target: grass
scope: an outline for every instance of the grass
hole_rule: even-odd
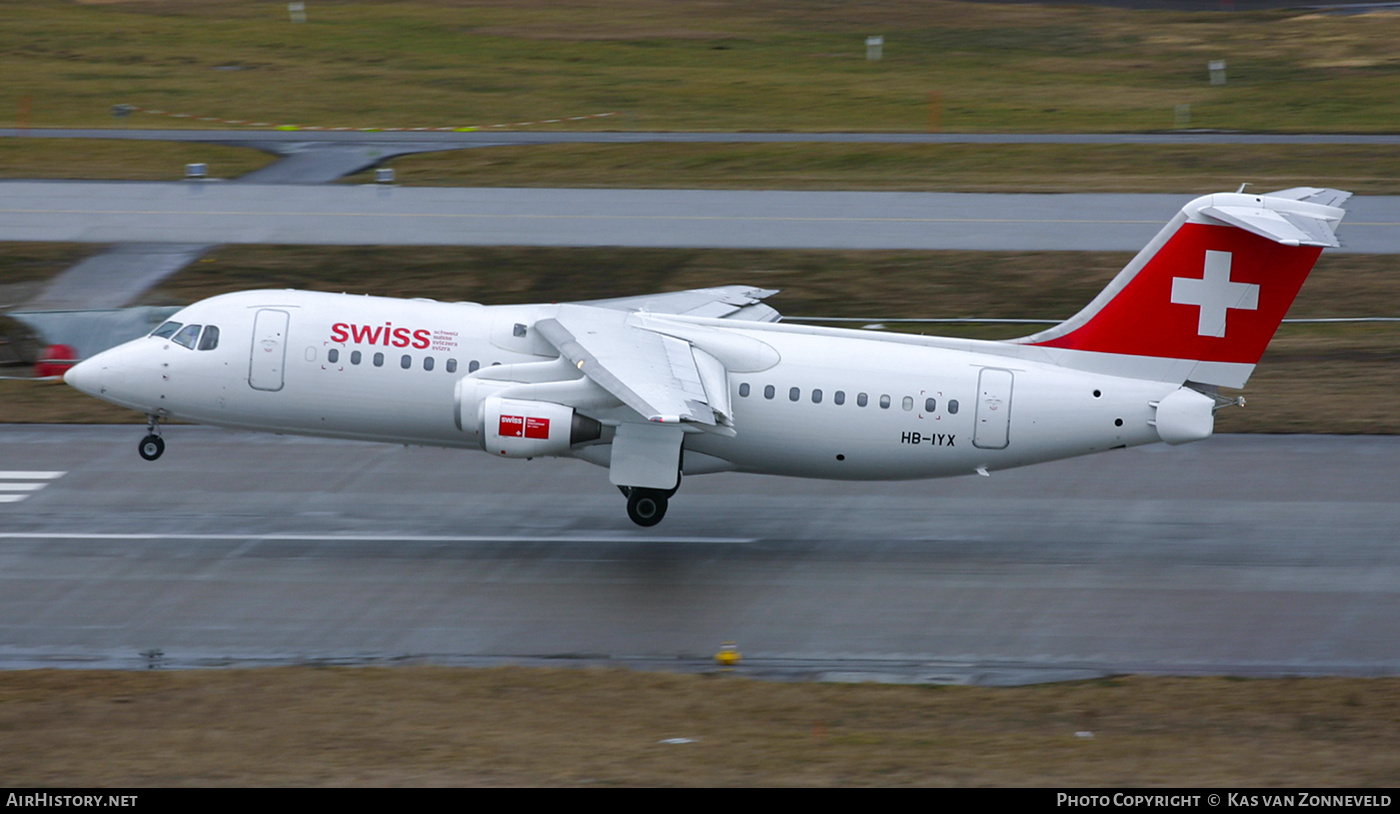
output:
[[[323,126],[479,126],[611,111],[626,113],[623,126],[606,121],[571,126],[720,130],[925,130],[932,121],[947,131],[1153,130],[1173,127],[1176,105],[1190,104],[1193,127],[1280,131],[1394,131],[1399,121],[1400,17],[1384,14],[1329,16],[1297,11],[1211,14],[949,2],[875,4],[789,0],[657,4],[643,0],[316,3],[305,25],[291,24],[284,5],[212,0],[195,4],[173,0],[67,3],[60,14],[49,0],[11,0],[6,6],[0,73],[8,79],[0,103],[0,126],[21,120],[34,126],[91,126],[108,123],[111,106],[120,103],[236,119]],[[1205,66],[1210,59],[1227,59],[1229,83],[1211,86]],[[867,62],[863,42],[870,33],[885,36],[884,59]]]
[[[186,163],[208,163],[211,177],[237,177],[271,163],[275,157],[245,148],[171,142],[4,138],[0,142],[0,179],[174,181],[183,179]]]
[[[1400,718],[1400,681],[1393,679],[1241,680],[1133,677],[1008,689],[771,683],[720,675],[680,675],[617,670],[390,668],[289,668],[174,672],[12,671],[0,675],[0,773],[16,786],[316,785],[327,786],[723,785],[864,786],[1244,786],[1332,787],[1393,786],[1400,778],[1394,729]]]
[[[977,192],[1152,192],[1195,194],[1234,189],[1246,181],[1259,191],[1301,186],[1328,186],[1365,194],[1400,194],[1400,157],[1393,148],[1380,146],[1234,146],[1049,145],[655,144],[625,145],[558,145],[477,149],[405,156],[391,160],[399,184],[414,186],[767,189]],[[187,162],[207,162],[212,177],[233,178],[264,166],[274,158],[249,149],[178,143],[48,139],[0,139],[0,179],[179,180]],[[344,183],[372,183],[372,171],[344,178]]]
[[[397,182],[407,185],[519,187],[669,188],[867,190],[965,192],[1157,192],[1195,194],[1234,189],[1246,181],[1260,191],[1302,186],[1334,187],[1362,194],[1400,194],[1400,155],[1388,147],[1247,146],[1033,145],[912,145],[786,144],[762,145],[640,144],[636,145],[569,145],[480,149],[406,156],[393,161]],[[370,183],[370,172],[344,179],[349,183]]]
[[[284,124],[363,127],[492,125],[605,112],[620,116],[527,129],[1098,132],[1171,130],[1178,105],[1190,105],[1190,127],[1279,132],[1396,132],[1400,127],[1400,14],[1318,15],[1294,10],[1244,14],[1178,13],[952,2],[869,4],[788,0],[657,4],[643,0],[502,2],[317,3],[304,26],[289,23],[282,5],[164,0],[68,3],[61,15],[45,0],[11,0],[0,23],[1,127],[12,125],[152,127],[227,126],[141,114],[113,120],[114,104]],[[439,184],[901,189],[960,191],[1212,191],[1249,181],[1262,188],[1321,183],[1365,193],[1400,193],[1400,159],[1385,148],[759,145],[578,145],[461,151],[396,160],[403,184]],[[237,148],[57,142],[0,139],[0,177],[175,178],[187,161],[207,161],[216,175],[231,178],[268,160]],[[863,39],[873,32],[885,36],[884,60],[865,61]],[[1230,82],[1212,87],[1204,62],[1226,57]]]

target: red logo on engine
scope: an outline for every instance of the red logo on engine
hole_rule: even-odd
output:
[[[550,419],[506,415],[502,415],[499,421],[498,434],[502,437],[549,439]]]

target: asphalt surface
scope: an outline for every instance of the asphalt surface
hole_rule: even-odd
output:
[[[725,475],[688,479],[663,526],[645,531],[630,525],[604,471],[571,461],[502,462],[479,454],[172,428],[165,458],[149,465],[133,454],[140,427],[0,427],[0,666],[174,667],[298,663],[603,663],[702,671],[724,641],[746,653],[741,672],[781,678],[1009,684],[1131,672],[1189,675],[1400,675],[1394,536],[1400,438],[1223,437],[1182,449],[1146,448],[960,481],[858,485]],[[948,143],[1400,143],[1396,136],[972,136],[851,134],[316,134],[317,147],[306,134],[191,131],[117,131],[118,137],[215,141],[262,148],[290,157],[243,184],[0,184],[0,240],[150,241],[129,251],[175,262],[216,242],[274,242],[899,248],[1049,248],[1137,250],[1185,200],[1185,196],[922,196],[906,193],[723,193],[675,191],[457,190],[293,186],[396,152],[516,143],[682,141],[846,141]],[[1352,250],[1396,252],[1400,211],[1394,198],[1356,199],[1342,236]]]
[[[1054,250],[1134,251],[1145,245],[1191,196],[1120,194],[976,194],[880,192],[458,188],[298,185],[204,182],[40,182],[0,181],[0,240],[93,242],[305,244],[611,246],[775,249]],[[1400,253],[1400,196],[1369,196],[1353,198],[1341,231],[1345,252]]]
[[[723,474],[686,479],[664,523],[652,530],[633,527],[605,471],[575,461],[499,461],[479,453],[245,434],[195,427],[168,427],[166,456],[150,464],[135,455],[141,427],[0,426],[0,666],[202,666],[297,663],[605,663],[704,671],[723,642],[735,642],[745,658],[740,672],[773,677],[1005,684],[1130,672],[1182,675],[1400,675],[1399,437],[1225,436],[1181,448],[1141,448],[976,478],[893,484],[849,484]]]
[[[262,150],[281,156],[279,161],[233,181],[255,187],[255,198],[244,197],[222,212],[207,207],[227,194],[196,187],[207,209],[186,214],[192,187],[167,192],[162,208],[141,209],[108,200],[101,211],[51,202],[71,191],[9,189],[21,196],[15,209],[0,212],[0,239],[27,240],[61,239],[119,244],[117,248],[92,256],[59,276],[25,307],[35,311],[111,309],[133,303],[142,293],[222,242],[363,243],[474,245],[620,245],[770,248],[985,248],[989,239],[998,248],[1110,248],[1095,228],[1084,229],[1078,212],[1066,224],[1051,214],[998,219],[996,210],[969,219],[960,212],[895,217],[843,212],[820,217],[760,210],[723,218],[690,212],[657,216],[646,211],[594,214],[587,199],[569,215],[526,211],[504,216],[471,211],[414,208],[409,199],[422,193],[377,190],[375,203],[357,212],[303,200],[294,212],[272,211],[266,202],[282,200],[285,185],[324,184],[403,154],[496,146],[569,143],[777,143],[781,142],[1047,144],[1400,144],[1400,135],[1256,134],[1192,132],[1121,134],[682,133],[672,132],[373,132],[306,130],[163,130],[107,129],[0,129],[0,138],[128,139],[216,143]],[[1355,251],[1390,253],[1398,246],[1392,205],[1373,223],[1362,223],[1363,239],[1351,242]],[[1092,226],[1109,226],[1116,249],[1134,250],[1153,233],[1108,215]],[[102,191],[149,200],[152,192],[107,187]],[[54,227],[40,232],[68,234],[67,238],[35,237],[35,218]],[[662,201],[650,190],[634,203],[643,207]],[[836,237],[822,241],[827,224],[842,229]],[[108,223],[89,230],[88,219],[100,216]],[[923,235],[909,234],[920,225],[938,224]],[[416,218],[416,229],[402,230],[403,218]],[[213,223],[197,223],[211,215],[227,215]],[[751,194],[747,202],[769,205]]]
[[[25,308],[35,311],[113,309],[131,304],[145,292],[215,248],[215,244],[182,242],[138,242],[129,235],[113,236],[114,247],[84,259],[50,281],[38,295],[25,304]],[[232,183],[257,184],[263,194],[275,200],[276,190],[267,187],[285,184],[321,184],[369,168],[396,155],[419,151],[411,147],[388,147],[349,144],[345,145],[278,145],[283,156],[274,163],[236,179]],[[63,335],[66,344],[73,344],[69,335]]]

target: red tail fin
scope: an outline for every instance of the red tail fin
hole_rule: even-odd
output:
[[[1056,327],[1017,341],[1026,344],[1071,352],[1058,355],[1063,363],[1077,368],[1111,367],[1115,372],[1132,374],[1130,356],[1142,360],[1137,372],[1145,378],[1173,378],[1234,387],[1244,385],[1324,247],[1339,245],[1332,231],[1346,212],[1333,204],[1343,202],[1350,193],[1306,188],[1265,195],[1219,194],[1193,200],[1083,311]],[[1101,354],[1112,354],[1115,358],[1095,360]]]

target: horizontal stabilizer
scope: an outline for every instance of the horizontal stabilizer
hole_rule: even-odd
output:
[[[1282,212],[1261,206],[1239,205],[1214,205],[1202,207],[1199,212],[1203,215],[1285,245],[1296,246],[1300,245],[1330,247],[1340,247],[1333,230],[1334,223],[1322,218],[1298,212]]]
[[[1279,198],[1323,205],[1333,207],[1339,207],[1354,194],[1350,192],[1327,188],[1303,187],[1296,187],[1265,194],[1265,197]]]

